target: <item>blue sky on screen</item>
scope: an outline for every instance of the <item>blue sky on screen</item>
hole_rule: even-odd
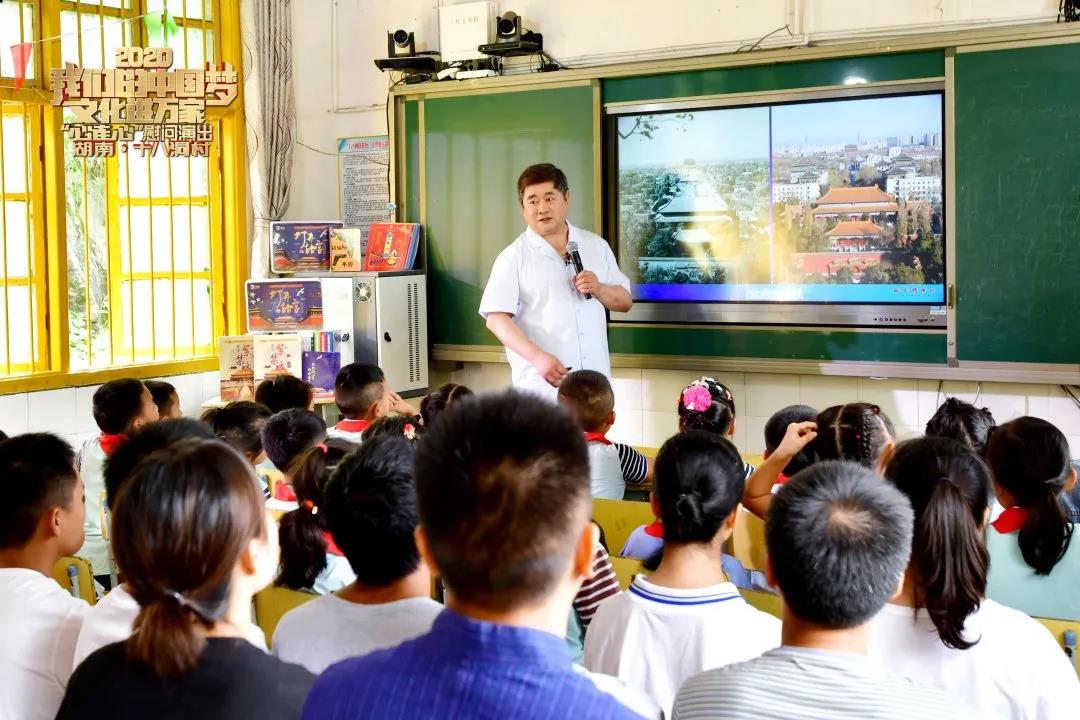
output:
[[[689,159],[702,163],[742,160],[763,160],[769,157],[769,110],[766,106],[698,111],[690,113],[693,119],[678,119],[674,113],[652,115],[657,126],[651,139],[637,133],[619,141],[620,166],[626,168],[661,165],[678,165]],[[940,94],[879,98],[864,98],[775,106],[772,113],[773,145],[853,143],[863,139],[918,135],[942,131],[942,107]],[[618,126],[620,133],[629,132],[636,122],[636,116],[619,117]]]
[[[725,109],[693,112],[693,119],[677,119],[674,114],[663,114],[652,116],[658,126],[651,140],[637,133],[619,141],[619,163],[622,168],[658,165],[677,165],[691,158],[699,163],[749,159],[767,160],[770,154],[767,106],[752,108]],[[635,116],[619,118],[619,132],[626,133],[634,126]]]
[[[942,97],[937,94],[878,98],[864,98],[848,100],[774,106],[772,119],[774,144],[785,145],[806,142],[813,144],[853,143],[861,136],[863,140],[893,136],[923,135],[942,131]]]

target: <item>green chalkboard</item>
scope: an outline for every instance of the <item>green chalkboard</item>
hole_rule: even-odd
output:
[[[1076,81],[1080,63],[1080,43],[998,51],[959,54],[955,60],[956,154],[956,212],[957,358],[965,360],[1058,363],[1080,363],[1080,338],[1075,319],[1080,300],[1080,86]]]
[[[424,101],[426,209],[429,285],[430,336],[433,344],[498,344],[476,312],[493,262],[498,253],[526,228],[516,192],[516,181],[523,168],[538,162],[553,162],[567,173],[571,189],[570,221],[591,230],[594,224],[594,123],[600,119],[595,116],[592,85],[430,99]]]

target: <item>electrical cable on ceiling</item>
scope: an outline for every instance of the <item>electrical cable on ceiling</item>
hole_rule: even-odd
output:
[[[1080,408],[1080,398],[1073,392],[1073,388],[1067,385],[1063,384],[1060,387],[1072,400],[1079,410]]]

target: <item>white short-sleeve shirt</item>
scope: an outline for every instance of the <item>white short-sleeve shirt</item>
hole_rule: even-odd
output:
[[[574,272],[547,241],[528,227],[495,260],[479,309],[483,318],[494,312],[508,313],[529,338],[543,350],[559,358],[564,365],[574,370],[591,369],[610,375],[606,310],[596,297],[586,300],[573,284]],[[569,240],[577,243],[584,269],[595,273],[602,284],[618,285],[630,290],[629,280],[621,271],[607,242],[595,234],[568,224]],[[506,353],[511,368],[514,386],[536,392],[554,399],[557,390],[546,382],[526,359],[507,348]]]

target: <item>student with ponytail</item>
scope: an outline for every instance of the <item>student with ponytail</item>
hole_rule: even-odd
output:
[[[1071,463],[1069,444],[1061,431],[1046,421],[1031,417],[1021,417],[996,429],[991,433],[987,448],[987,460],[993,473],[997,499],[1005,509],[992,524],[987,539],[991,560],[987,596],[1034,616],[1080,620],[1080,542],[1074,538],[1075,527],[1065,509],[1061,495],[1076,486],[1077,474]]]
[[[662,447],[656,459],[654,493],[665,533],[663,556],[655,573],[636,576],[627,590],[601,604],[585,637],[585,666],[591,671],[617,676],[629,686],[645,691],[670,714],[673,700],[683,681],[704,670],[750,659],[780,644],[780,621],[747,605],[721,566],[722,546],[732,533],[745,481],[744,464],[733,444],[715,434],[694,429],[672,437]]]
[[[914,512],[912,550],[901,593],[877,615],[871,626],[869,655],[889,669],[920,684],[937,687],[966,701],[976,712],[975,717],[1026,720],[1069,717],[1080,705],[1080,685],[1072,668],[1049,632],[1030,617],[984,597],[990,560],[984,537],[992,491],[989,469],[969,449],[954,439],[927,437],[900,444],[886,471],[886,476],[909,500]]]
[[[324,503],[324,489],[332,471],[345,456],[358,446],[343,440],[330,438],[307,449],[293,460],[288,472],[299,507],[283,515],[279,524],[279,534],[281,553],[281,568],[274,584],[296,590],[307,590],[321,594],[338,591],[356,579],[344,554],[334,541],[328,529],[325,513],[320,511]]]
[[[131,638],[99,649],[78,665],[57,716],[60,720],[123,720],[152,717],[237,719],[254,717],[287,720],[298,718],[313,676],[301,667],[284,663],[255,648],[247,640],[252,596],[269,582],[277,562],[276,541],[250,466],[237,452],[218,440],[187,440],[145,457],[120,489],[113,517],[114,532],[117,561],[125,569],[128,588],[140,606]],[[102,688],[108,689],[108,702],[100,700]]]

